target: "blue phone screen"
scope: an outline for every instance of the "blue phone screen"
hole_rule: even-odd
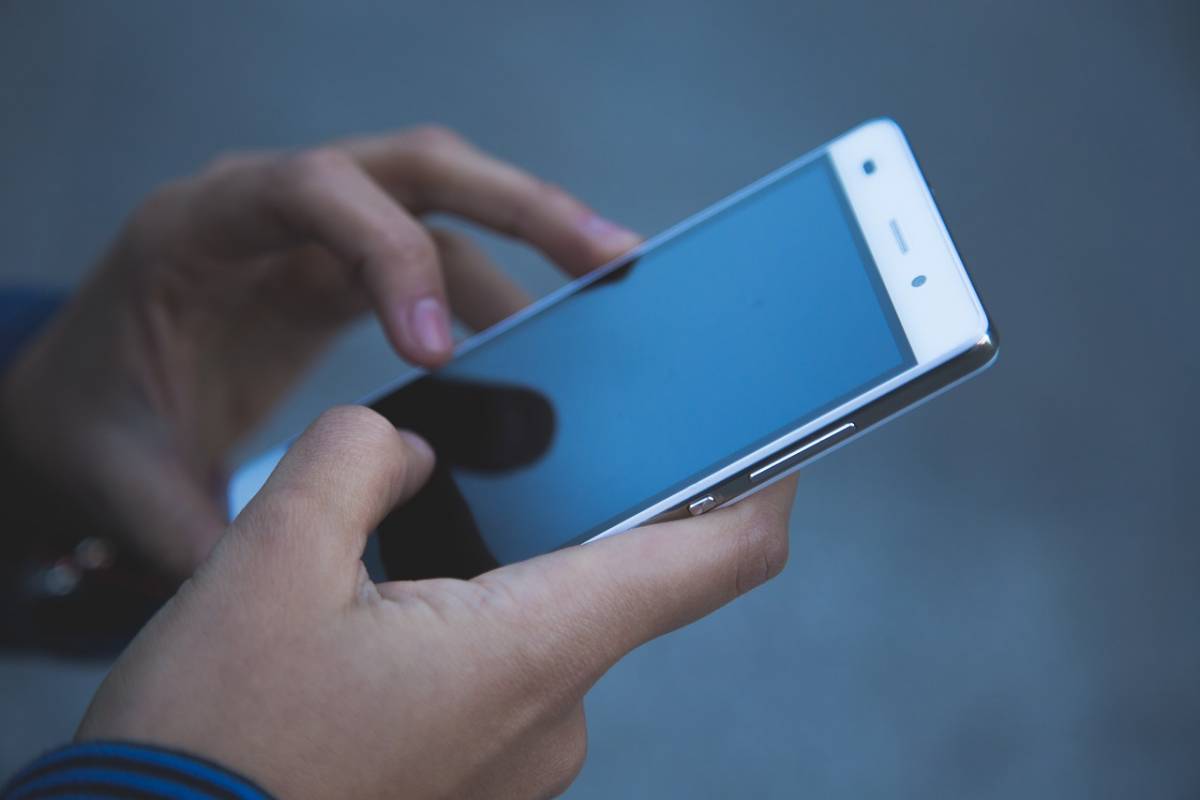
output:
[[[476,573],[585,539],[916,363],[828,155],[801,166],[456,359],[438,372],[420,377],[374,405],[397,425],[425,434],[439,455],[437,473],[416,499],[394,513],[381,531],[381,547],[390,577]]]

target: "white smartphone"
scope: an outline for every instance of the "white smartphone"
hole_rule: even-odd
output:
[[[653,521],[696,515],[736,502],[984,368],[997,354],[997,340],[902,131],[892,120],[869,121],[655,237],[624,257],[566,286],[491,329],[463,342],[449,365],[385,388],[364,401],[398,425],[426,436],[438,455],[438,466],[426,487],[385,522],[369,562],[379,577],[469,576],[565,546],[585,543]],[[239,469],[230,483],[230,506],[236,514],[259,489],[285,450],[282,446]]]

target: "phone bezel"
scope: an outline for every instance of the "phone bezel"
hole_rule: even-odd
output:
[[[942,361],[979,340],[987,330],[987,318],[936,205],[932,193],[899,126],[893,120],[883,119],[867,122],[827,144],[826,149],[916,359],[918,368]],[[918,274],[925,279],[918,287],[912,284]],[[868,173],[863,164],[871,160],[873,170]]]

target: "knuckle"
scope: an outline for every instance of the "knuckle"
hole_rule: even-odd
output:
[[[410,268],[435,267],[438,262],[437,245],[432,236],[419,228],[414,227],[409,229],[395,229],[382,233],[377,246],[383,253]]]
[[[314,425],[312,431],[319,448],[339,449],[347,462],[364,470],[360,487],[366,497],[386,495],[385,487],[403,485],[407,482],[410,466],[403,438],[387,419],[376,412],[363,406],[348,405],[335,407],[324,412]]]
[[[532,201],[543,205],[553,203],[564,203],[572,200],[571,195],[560,186],[532,175],[527,175],[528,195]]]
[[[235,151],[222,152],[216,156],[203,168],[203,173],[214,177],[257,167],[264,163],[266,157],[262,153],[250,151]]]
[[[168,238],[175,226],[169,223],[179,217],[178,211],[185,205],[187,196],[193,189],[194,179],[177,179],[159,186],[143,199],[131,213],[125,226],[125,236],[142,243],[153,242]]]
[[[477,611],[495,615],[503,619],[516,618],[524,611],[528,611],[529,601],[519,597],[511,583],[502,576],[495,573],[485,573],[471,581],[476,590],[475,599]]]
[[[789,542],[787,526],[780,516],[767,510],[751,505],[744,512],[737,529],[735,563],[734,592],[738,597],[766,582],[780,573],[786,565],[789,552]]]
[[[530,229],[534,227],[535,221],[546,213],[546,210],[556,205],[573,202],[567,192],[556,185],[548,183],[531,175],[525,175],[523,187],[519,193],[517,201],[513,204],[504,232],[519,238],[527,236]]]
[[[438,253],[456,252],[466,246],[466,243],[461,236],[449,230],[439,227],[429,227],[427,230],[431,241]]]
[[[428,152],[435,153],[460,150],[469,146],[468,142],[461,134],[446,126],[435,123],[427,123],[410,128],[404,135],[416,149]]]
[[[364,426],[373,426],[384,419],[380,414],[364,406],[349,404],[332,407],[323,412],[318,419],[318,424],[337,426],[343,425],[351,427]]]
[[[332,147],[321,147],[295,153],[278,160],[277,167],[281,184],[287,187],[304,189],[324,183],[333,175],[338,174],[353,166],[353,159],[343,151]]]
[[[389,421],[381,415],[365,406],[346,405],[333,407],[321,414],[314,426],[314,430],[322,438],[354,442],[357,446],[394,447],[398,441],[398,434]]]
[[[534,193],[540,198],[543,203],[548,203],[575,204],[576,200],[567,190],[557,184],[537,178],[531,176],[530,180],[533,182]]]
[[[588,750],[588,734],[585,716],[581,705],[573,716],[568,726],[565,737],[567,741],[566,746],[566,755],[572,778],[577,775],[585,763]]]
[[[555,745],[556,751],[553,757],[553,765],[550,771],[548,791],[553,796],[557,796],[565,792],[579,775],[586,761],[588,749],[588,739],[586,725],[581,712],[573,718],[571,723],[562,730]]]
[[[450,578],[431,578],[414,581],[392,582],[381,587],[393,601],[421,607],[441,623],[449,625],[464,624],[477,617],[483,605],[482,592],[473,582]]]

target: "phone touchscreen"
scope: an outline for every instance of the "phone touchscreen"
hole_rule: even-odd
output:
[[[439,456],[435,475],[419,495],[389,518],[379,541],[389,577],[411,577],[407,565],[420,564],[421,574],[471,574],[585,540],[912,366],[915,360],[830,159],[822,154],[611,270],[598,279],[373,404],[397,425],[425,435]]]

